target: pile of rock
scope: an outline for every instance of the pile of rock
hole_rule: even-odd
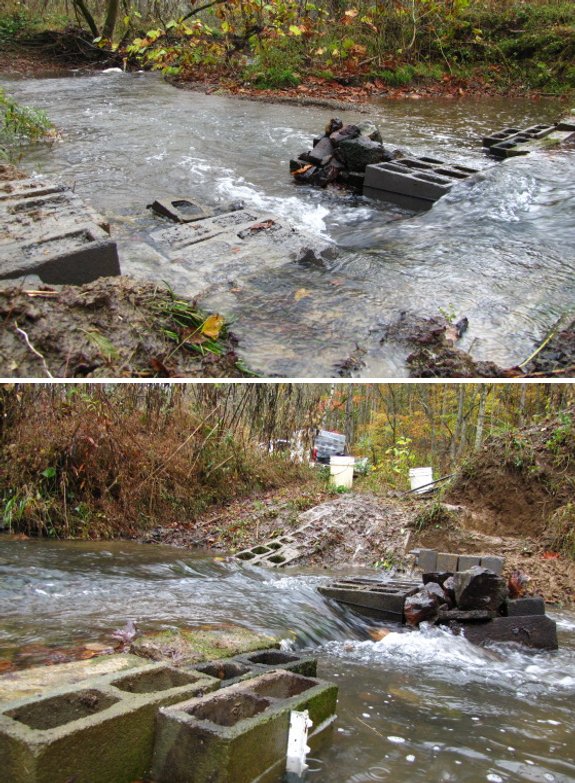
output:
[[[302,153],[297,158],[290,161],[290,170],[296,182],[300,184],[317,185],[324,187],[331,182],[338,182],[362,190],[366,166],[393,160],[404,155],[401,151],[384,147],[380,133],[374,122],[366,121],[356,124],[344,125],[340,118],[332,118],[327,124],[323,135],[314,139],[312,149]]]
[[[472,643],[497,642],[518,642],[531,647],[547,649],[557,649],[556,623],[545,615],[544,599],[537,597],[510,598],[508,587],[504,578],[481,566],[474,566],[464,571],[423,574],[423,587],[415,594],[406,598],[404,606],[405,621],[413,627],[425,621],[449,626],[457,634],[463,633]]]

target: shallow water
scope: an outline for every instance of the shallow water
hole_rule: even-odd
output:
[[[111,632],[132,618],[142,630],[200,623],[234,622],[256,630],[277,634],[293,647],[312,651],[319,656],[319,676],[340,685],[339,703],[333,741],[312,751],[305,783],[366,783],[397,780],[556,783],[575,781],[575,613],[565,611],[552,615],[559,623],[560,650],[556,652],[530,652],[513,645],[497,645],[485,650],[438,629],[390,634],[378,643],[368,640],[368,623],[321,597],[315,588],[329,577],[323,574],[272,571],[203,556],[196,556],[171,548],[122,543],[4,542],[0,547],[0,656],[31,644],[59,647],[89,641],[112,641]]]
[[[128,246],[148,241],[151,230],[162,222],[145,209],[155,197],[192,195],[213,203],[243,199],[247,206],[272,211],[315,236],[328,237],[339,250],[336,259],[321,266],[270,261],[249,273],[230,258],[226,284],[203,295],[206,306],[220,309],[233,319],[243,358],[261,374],[300,377],[333,376],[336,364],[360,346],[366,366],[358,371],[364,377],[405,375],[403,356],[380,344],[384,328],[405,310],[436,316],[440,309],[469,317],[471,327],[460,344],[477,358],[489,358],[505,366],[523,361],[535,343],[575,299],[575,151],[567,150],[515,159],[487,168],[478,185],[460,183],[428,213],[412,216],[400,209],[353,197],[293,185],[288,172],[288,160],[306,148],[334,111],[322,108],[264,104],[178,90],[150,74],[103,74],[90,77],[5,81],[2,85],[19,99],[47,111],[63,136],[51,149],[35,148],[25,160],[38,172],[62,176],[99,209],[110,216],[124,256],[123,272],[167,281],[178,290],[198,294],[198,271],[191,260],[189,269],[159,263],[141,247],[128,253]],[[555,100],[461,98],[388,101],[374,103],[371,117],[380,125],[386,144],[482,168],[492,163],[480,151],[480,137],[511,123],[519,127],[556,120],[568,111]],[[363,119],[367,116],[350,110],[341,114],[346,123]]]

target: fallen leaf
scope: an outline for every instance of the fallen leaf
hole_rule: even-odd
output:
[[[294,297],[295,302],[299,302],[300,300],[304,298],[311,297],[311,291],[308,289],[304,288],[300,288],[295,292]]]
[[[220,334],[225,322],[224,317],[218,314],[211,314],[204,322],[201,327],[201,333],[206,336],[215,339],[219,338]]]

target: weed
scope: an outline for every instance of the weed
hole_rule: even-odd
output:
[[[412,523],[412,526],[417,533],[430,528],[447,528],[452,527],[455,519],[453,512],[449,511],[441,502],[437,501],[424,509],[417,514]]]
[[[556,510],[553,514],[549,522],[547,529],[547,533],[549,537],[548,544],[550,549],[562,553],[575,561],[575,502],[569,502]]]

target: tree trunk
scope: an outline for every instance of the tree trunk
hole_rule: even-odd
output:
[[[108,0],[106,14],[106,18],[102,32],[102,36],[111,41],[115,28],[120,4],[119,0]]]
[[[99,32],[97,26],[91,13],[85,4],[84,0],[73,0],[74,6],[87,23],[94,38],[96,38],[99,36]]]
[[[488,392],[488,388],[486,384],[482,384],[480,387],[480,393],[479,408],[476,429],[476,435],[475,439],[474,450],[477,451],[480,449],[482,442],[485,421],[486,401]]]

